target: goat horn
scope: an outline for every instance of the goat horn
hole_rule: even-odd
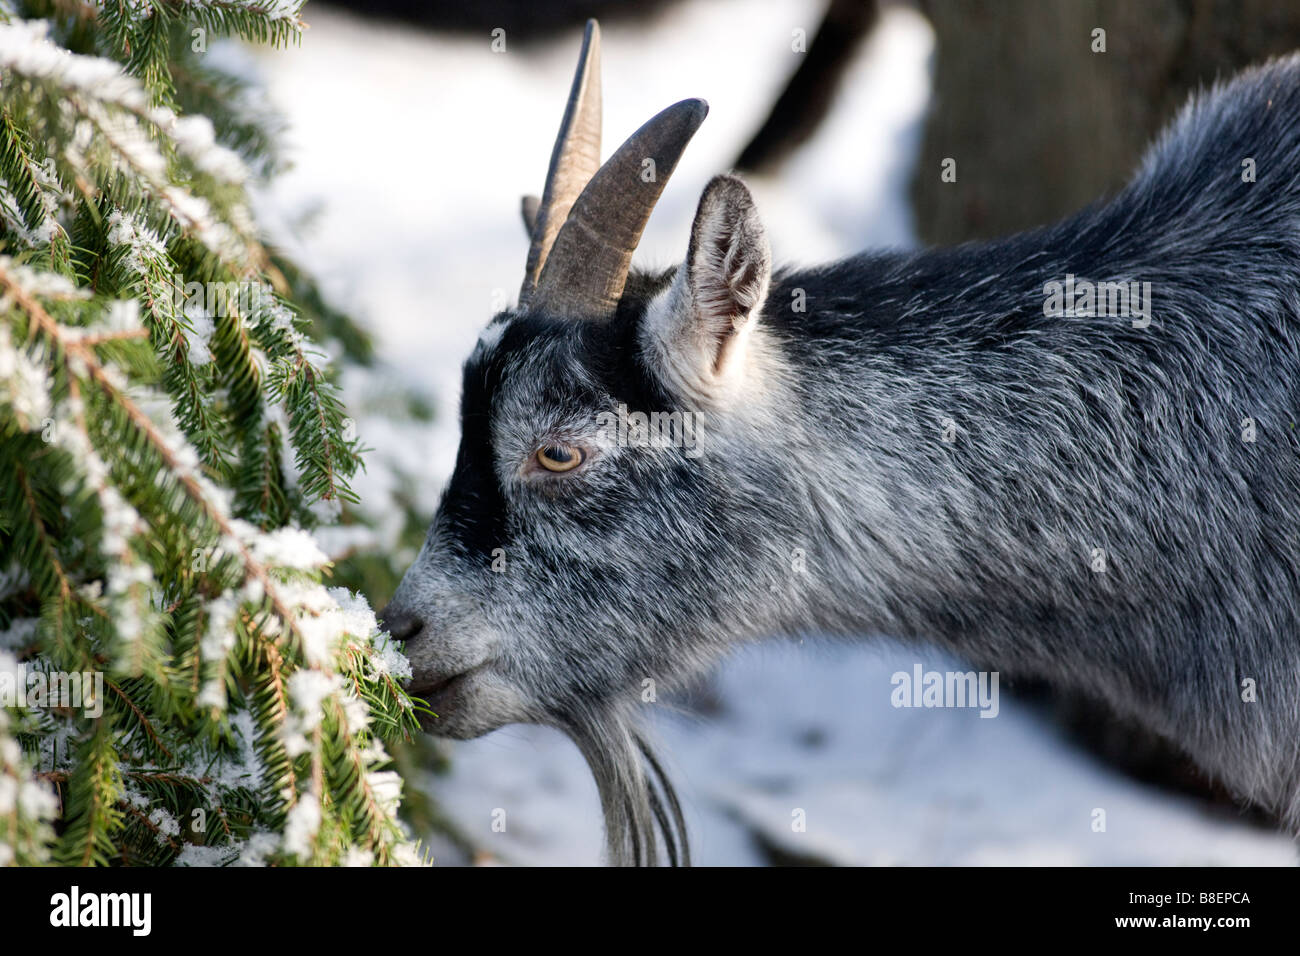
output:
[[[578,197],[555,240],[528,305],[535,310],[573,318],[604,319],[614,314],[629,272],[632,257],[651,214],[684,149],[708,113],[707,103],[699,99],[688,99],[668,107],[637,130],[594,175]]]
[[[600,34],[597,22],[592,19],[587,21],[581,50],[568,101],[553,150],[543,193],[530,228],[531,239],[524,280],[520,295],[521,307],[531,298],[554,242],[574,203],[600,166],[601,127]]]
[[[540,205],[540,198],[534,195],[526,195],[521,198],[521,214],[527,236],[531,239],[535,231],[538,212]]]

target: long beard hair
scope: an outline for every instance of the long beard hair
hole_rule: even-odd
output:
[[[659,866],[662,854],[669,866],[690,866],[690,857],[686,826],[677,795],[637,720],[627,709],[607,701],[567,718],[561,728],[578,746],[595,778],[603,813],[609,864],[617,866]]]

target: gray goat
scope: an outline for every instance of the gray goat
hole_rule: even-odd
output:
[[[425,544],[382,617],[413,661],[412,691],[431,703],[430,732],[466,739],[516,721],[555,725],[574,738],[599,784],[612,863],[689,860],[682,817],[674,792],[638,726],[646,687],[682,686],[740,642],[773,634],[884,635],[936,643],[982,666],[1095,697],[1174,742],[1209,774],[1300,831],[1300,447],[1293,423],[1300,372],[1300,57],[1277,60],[1192,99],[1119,194],[1054,225],[999,240],[934,251],[869,253],[814,268],[772,272],[765,233],[747,188],[733,176],[712,179],[700,199],[683,265],[656,275],[630,269],[634,248],[674,166],[708,108],[687,99],[656,115],[600,165],[599,34],[591,22],[541,199],[524,200],[531,242],[519,305],[493,318],[464,366],[460,453]]]

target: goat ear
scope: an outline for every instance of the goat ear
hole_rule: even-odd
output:
[[[738,178],[718,175],[708,184],[701,198],[693,224],[687,258],[661,308],[653,308],[647,318],[647,332],[652,348],[672,384],[694,393],[712,393],[725,386],[743,367],[748,339],[765,302],[770,280],[771,258],[766,235],[749,190]]]

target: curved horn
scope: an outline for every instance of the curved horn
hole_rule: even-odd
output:
[[[557,235],[576,199],[600,166],[601,108],[599,29],[597,21],[587,20],[583,42],[568,102],[552,154],[543,193],[531,231],[531,241],[520,299],[521,307],[529,301]]]
[[[526,234],[531,240],[536,228],[536,224],[540,203],[539,197],[532,195],[526,195],[521,198],[521,212]]]
[[[707,102],[691,98],[668,107],[637,130],[598,171],[579,196],[555,240],[529,303],[530,307],[573,318],[604,319],[613,315],[623,290],[633,254],[654,207],[685,148],[708,113]]]

